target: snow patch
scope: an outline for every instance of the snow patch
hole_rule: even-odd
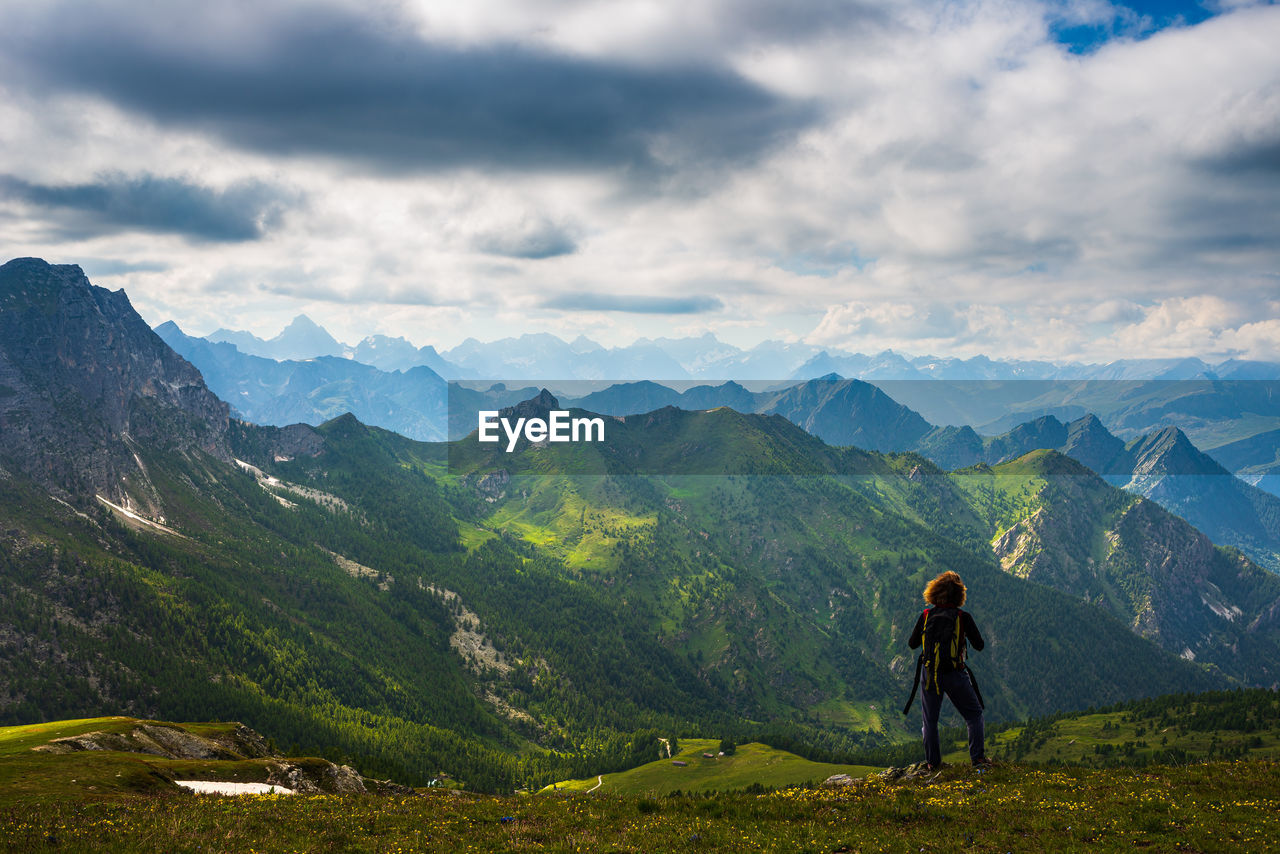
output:
[[[285,787],[263,783],[247,783],[212,781],[190,781],[174,780],[175,784],[199,794],[238,795],[257,794],[294,795],[295,791]]]
[[[55,496],[49,495],[51,499],[70,510],[79,517],[90,522],[94,521],[88,515],[78,510],[67,502]],[[0,479],[4,479],[6,473],[0,468]]]

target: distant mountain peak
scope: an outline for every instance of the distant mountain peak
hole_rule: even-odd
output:
[[[1174,474],[1204,474],[1225,475],[1230,474],[1221,465],[1195,447],[1184,433],[1177,427],[1169,426],[1134,440],[1127,447],[1133,459],[1133,474],[1144,476]]]
[[[304,329],[325,331],[321,326],[304,313],[300,313],[294,317],[290,323],[285,328],[286,331],[290,329],[299,328]]]
[[[275,351],[269,355],[276,359],[285,358],[302,359],[328,355],[340,355],[344,348],[328,331],[304,314],[299,314],[276,336],[266,343]]]
[[[304,314],[299,314],[275,336],[269,340],[264,340],[247,331],[233,330],[222,327],[207,336],[206,340],[216,343],[232,343],[241,353],[273,359],[277,361],[302,360],[325,356],[342,356],[346,348],[320,325]]]
[[[522,418],[548,418],[551,410],[558,410],[562,408],[557,398],[547,388],[542,388],[536,396],[520,402],[512,406],[502,408],[499,412],[499,417],[511,420]]]
[[[602,345],[580,333],[569,345],[576,353],[583,354],[605,349]]]

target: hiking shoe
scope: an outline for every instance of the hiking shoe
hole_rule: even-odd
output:
[[[974,768],[986,768],[995,767],[998,763],[994,760],[988,757],[984,757],[971,763]]]

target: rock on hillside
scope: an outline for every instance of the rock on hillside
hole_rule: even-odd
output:
[[[152,722],[139,722],[130,730],[122,732],[96,731],[56,739],[32,749],[38,752],[64,754],[85,751],[114,751],[145,754],[171,759],[202,759],[235,760],[263,758],[274,755],[265,740],[253,730],[241,724],[229,732],[218,736],[201,736],[171,724]]]

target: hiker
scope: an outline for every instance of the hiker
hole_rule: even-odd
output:
[[[983,702],[974,679],[965,662],[967,645],[981,651],[986,646],[971,615],[959,609],[966,599],[966,588],[957,572],[946,571],[934,578],[922,593],[929,607],[918,617],[908,641],[910,649],[923,648],[917,662],[916,677],[904,714],[908,713],[918,685],[921,690],[922,728],[926,762],[931,770],[941,766],[938,720],[944,693],[966,721],[970,759],[974,767],[991,764],[985,755],[984,736]]]

